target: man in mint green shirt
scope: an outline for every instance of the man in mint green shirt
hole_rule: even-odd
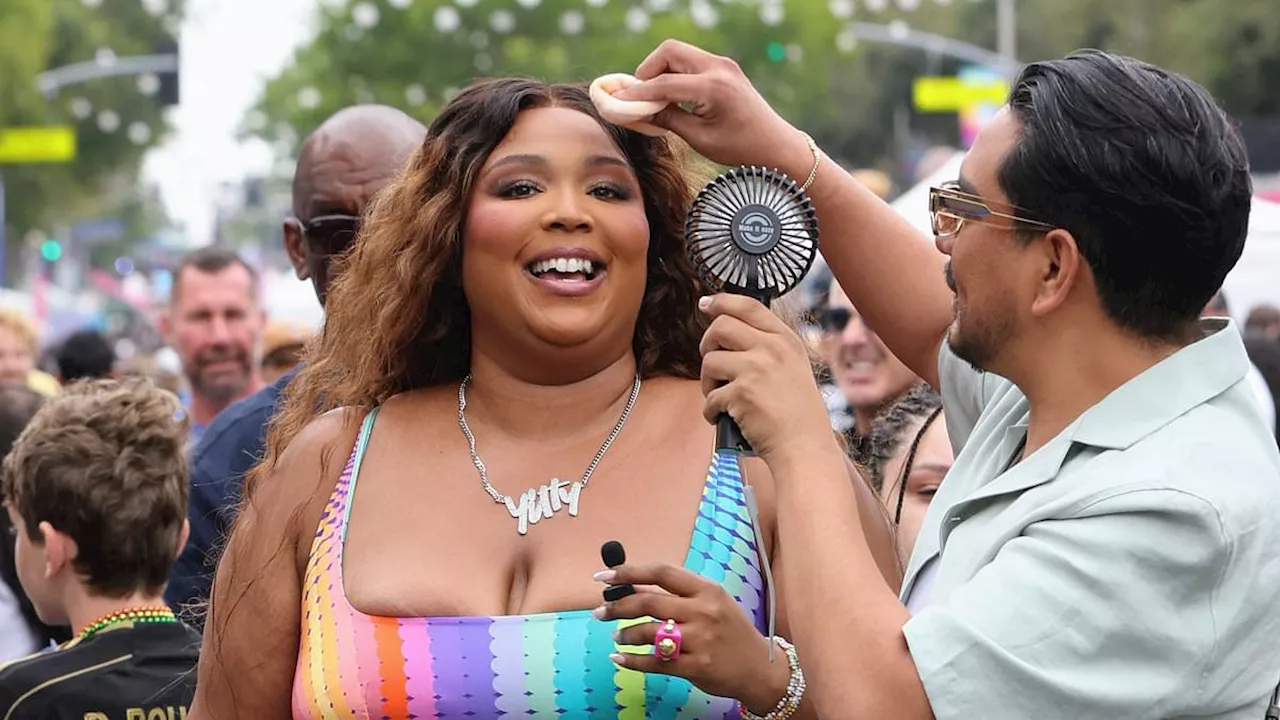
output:
[[[907,572],[901,597],[915,615],[903,628],[911,654],[937,717],[1028,718],[1087,718],[1107,708],[1108,717],[1263,718],[1258,676],[1280,681],[1280,664],[1274,661],[1274,592],[1280,571],[1274,540],[1277,452],[1247,380],[1249,361],[1238,333],[1227,319],[1202,322],[1206,336],[1138,375],[1089,408],[1049,442],[1011,466],[1027,436],[1028,400],[1009,380],[975,371],[944,345],[938,366],[949,436],[956,451],[955,464],[932,502]]]
[[[811,385],[805,348],[777,318],[748,297],[716,296],[704,310],[714,318],[703,342],[708,417],[729,410],[771,471],[778,526],[774,574],[807,684],[800,715],[826,718],[1000,720],[1167,718],[1262,719],[1280,675],[1280,457],[1247,384],[1248,361],[1235,326],[1198,317],[1243,250],[1251,197],[1249,170],[1242,139],[1205,90],[1187,79],[1135,60],[1094,51],[1023,67],[1005,107],[983,128],[953,181],[931,190],[932,244],[771,109],[732,61],[668,40],[635,70],[640,82],[614,99],[670,103],[649,122],[673,131],[714,162],[773,166],[804,183],[818,213],[823,256],[854,305],[895,355],[941,391],[956,458],[927,515],[900,592],[881,581],[821,398]],[[623,570],[614,582],[637,582]]]

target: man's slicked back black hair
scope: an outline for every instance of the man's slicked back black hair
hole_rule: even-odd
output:
[[[1245,145],[1235,128],[1205,89],[1186,78],[1135,59],[1085,49],[1060,59],[1028,64],[1014,83],[1009,102],[1021,136],[998,170],[998,181],[1011,202],[1072,233],[1095,278],[1103,309],[1120,326],[1140,336],[1163,340],[1185,340],[1196,318],[1242,254],[1252,194]]]

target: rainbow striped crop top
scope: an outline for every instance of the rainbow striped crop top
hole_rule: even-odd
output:
[[[365,418],[358,441],[322,515],[307,563],[302,599],[301,640],[292,693],[293,717],[302,720],[440,718],[487,720],[504,716],[581,718],[593,720],[739,719],[735,701],[706,695],[685,680],[618,668],[608,657],[618,647],[611,638],[618,623],[597,621],[588,609],[514,616],[392,617],[365,615],[352,607],[344,595],[342,569],[343,543],[359,469],[377,413],[376,409]],[[737,459],[728,454],[713,456],[684,567],[723,585],[763,633],[765,618],[765,590]]]

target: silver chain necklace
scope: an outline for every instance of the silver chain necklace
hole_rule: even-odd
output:
[[[636,375],[627,403],[618,420],[579,480],[569,483],[558,478],[552,478],[551,482],[525,491],[519,497],[518,504],[511,496],[501,494],[489,482],[486,466],[477,451],[475,438],[469,427],[466,417],[466,389],[472,378],[469,373],[458,386],[458,423],[468,442],[471,458],[479,473],[483,489],[496,503],[504,504],[513,518],[517,519],[517,530],[520,535],[526,535],[529,526],[543,519],[549,519],[564,507],[572,518],[578,515],[580,495],[597,467],[622,429],[637,399],[641,386],[641,376]]]

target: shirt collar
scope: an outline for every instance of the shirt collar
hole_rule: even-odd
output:
[[[1119,449],[1127,448],[1194,408],[1219,395],[1246,377],[1250,366],[1241,336],[1231,319],[1211,318],[1199,322],[1203,336],[1126,382],[1080,416],[1071,440],[1097,447]]]

